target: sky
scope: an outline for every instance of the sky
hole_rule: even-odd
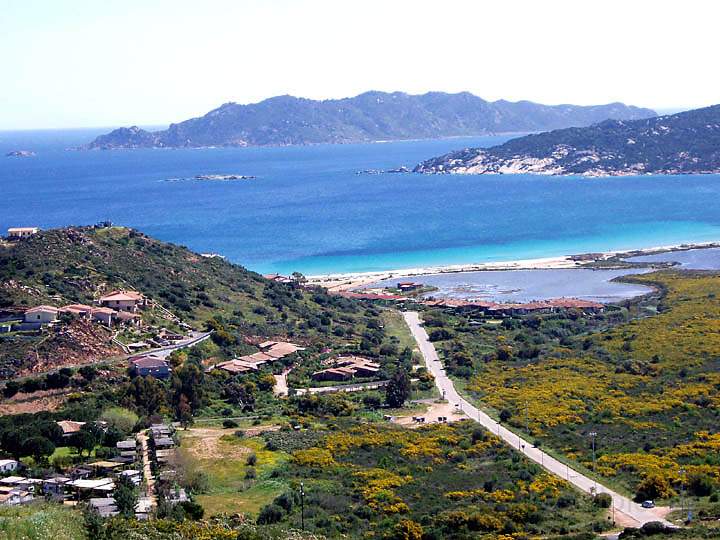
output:
[[[598,104],[616,101],[664,110],[693,108],[719,102],[720,73],[715,58],[720,2],[701,0],[670,1],[660,0],[473,0],[382,0],[0,0],[0,129],[24,129],[163,124],[199,116],[225,102],[252,103],[281,93],[316,99],[348,97],[370,90],[403,91],[410,93],[469,91],[486,99],[529,100],[549,104]]]

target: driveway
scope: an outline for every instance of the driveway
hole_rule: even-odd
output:
[[[644,509],[638,504],[564,464],[535,447],[531,443],[504,427],[460,396],[442,366],[434,346],[429,340],[426,332],[422,326],[418,312],[403,312],[403,316],[416,342],[428,369],[435,378],[436,385],[440,393],[452,404],[457,404],[467,416],[481,425],[548,471],[566,480],[585,493],[607,493],[612,496],[614,512],[623,514],[639,525],[652,521],[660,521],[668,525],[673,525],[662,518],[668,512],[667,508]]]

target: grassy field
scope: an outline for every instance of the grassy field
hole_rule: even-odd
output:
[[[86,536],[84,528],[82,515],[78,511],[55,504],[32,504],[32,505],[14,508],[0,508],[0,538],[7,540],[45,540],[49,539],[76,540],[85,540]]]
[[[189,469],[202,471],[207,474],[209,481],[209,489],[197,497],[197,501],[204,507],[207,515],[223,513],[243,513],[256,514],[262,506],[268,503],[285,489],[285,484],[269,477],[272,470],[288,459],[283,452],[272,452],[264,449],[264,441],[259,437],[241,438],[234,435],[235,429],[196,428],[180,432],[182,440],[181,450],[184,462]],[[247,466],[247,460],[252,453],[256,456],[257,462],[254,467]],[[247,478],[247,473],[250,468],[255,470],[256,478]]]
[[[450,332],[451,338],[438,343],[450,370],[472,398],[497,415],[504,410],[512,426],[524,431],[528,423],[532,437],[592,471],[592,433],[596,433],[596,471],[627,491],[656,499],[676,498],[685,485],[700,479],[714,491],[720,487],[720,437],[717,433],[720,394],[720,275],[666,271],[632,279],[659,285],[665,292],[655,306],[643,306],[644,317],[637,307],[610,309],[604,316],[585,318],[577,314],[522,317],[494,325],[469,326],[464,316],[436,314],[438,324]]]

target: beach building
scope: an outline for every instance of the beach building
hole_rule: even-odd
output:
[[[158,379],[164,379],[170,376],[171,370],[168,364],[164,359],[152,356],[141,356],[130,359],[131,370],[138,376],[152,376]]]
[[[0,474],[6,474],[6,473],[18,470],[20,463],[19,461],[11,459],[0,459]]]
[[[421,288],[423,284],[409,281],[407,282],[398,282],[396,288],[403,292],[409,292],[417,290]]]
[[[39,232],[39,227],[13,227],[8,229],[8,237],[11,239],[20,239],[28,237],[33,235]]]
[[[356,377],[366,378],[369,377],[374,377],[380,372],[380,365],[364,357],[352,356],[342,356],[330,361],[332,367],[312,373],[312,379],[318,381],[343,381],[350,380]]]
[[[32,502],[34,498],[32,493],[28,491],[20,489],[12,489],[8,491],[0,490],[0,505],[7,506],[15,506],[27,503]]]
[[[57,321],[59,309],[52,306],[46,305],[41,305],[28,309],[24,314],[24,323],[34,323],[42,325],[45,324],[49,324]]]
[[[58,477],[47,478],[43,480],[42,487],[42,492],[45,497],[56,500],[65,498],[65,486],[71,479],[67,477],[57,476]]]

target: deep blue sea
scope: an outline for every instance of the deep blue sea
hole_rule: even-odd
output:
[[[411,166],[426,158],[464,147],[497,144],[508,137],[489,137],[368,144],[270,148],[94,151],[69,151],[65,149],[85,143],[106,129],[32,132],[0,132],[0,230],[12,226],[58,227],[73,224],[91,224],[103,219],[134,227],[161,239],[186,245],[199,252],[217,252],[256,271],[288,273],[297,270],[307,274],[375,270],[513,259],[720,239],[720,176],[630,177],[599,179],[521,175],[509,176],[430,176],[410,174],[357,175],[358,170]],[[240,174],[257,176],[256,180],[225,182],[168,179],[192,177],[199,174]],[[34,150],[38,155],[28,158],[3,157],[8,150]]]

